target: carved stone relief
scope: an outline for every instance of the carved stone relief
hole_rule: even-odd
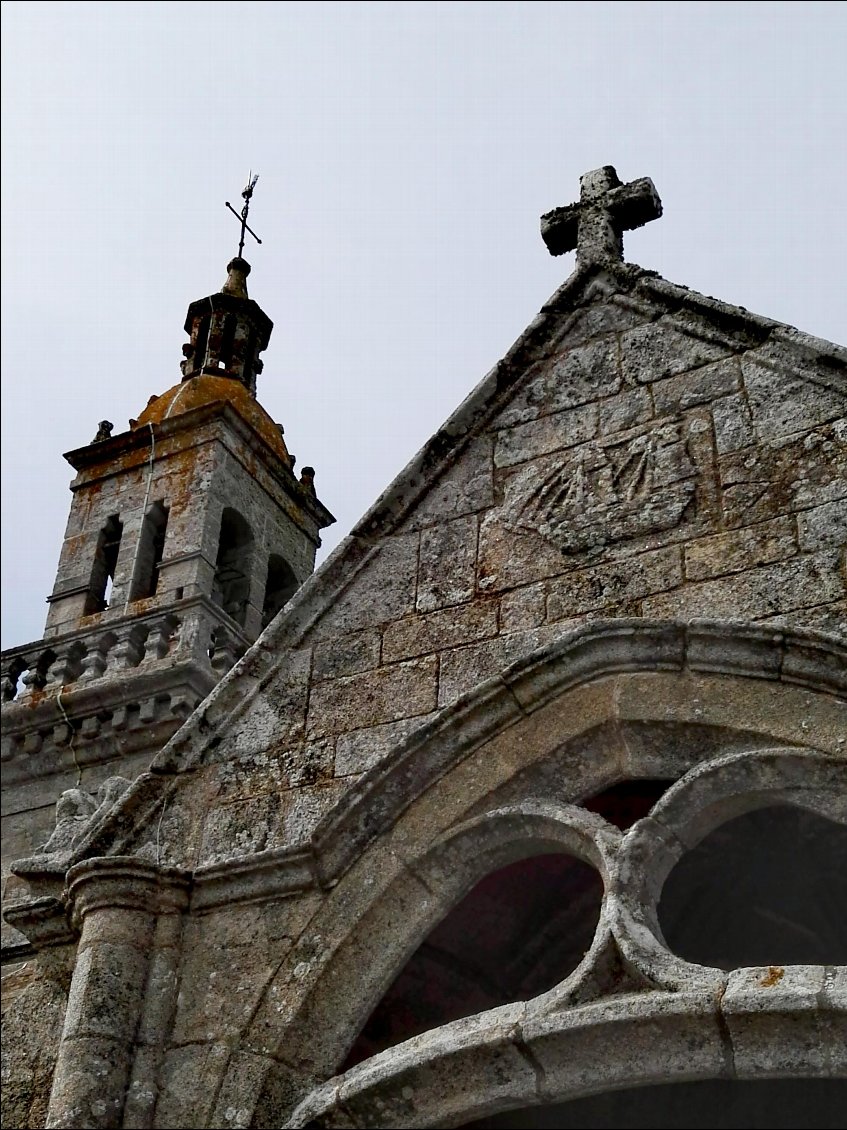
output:
[[[537,464],[514,480],[506,510],[505,524],[517,530],[531,529],[568,555],[648,533],[669,529],[679,524],[694,493],[697,470],[689,454],[681,419],[656,427],[640,429],[584,445],[541,471]]]

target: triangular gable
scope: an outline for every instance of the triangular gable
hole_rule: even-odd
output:
[[[148,823],[170,862],[198,862],[304,840],[362,772],[372,767],[412,731],[488,676],[596,616],[648,616],[665,619],[709,615],[741,620],[779,618],[831,631],[846,619],[836,564],[847,479],[847,351],[666,282],[635,266],[578,270],[552,298],[518,341],[403,471],[237,666],[204,702],[78,853],[139,849]],[[193,798],[161,800],[168,778],[188,771]]]

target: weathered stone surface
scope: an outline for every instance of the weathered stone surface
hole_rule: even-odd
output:
[[[54,848],[85,855],[66,883],[55,857],[22,863],[14,879],[19,953],[38,949],[37,974],[13,994],[7,1045],[10,1125],[43,1124],[58,1054],[50,1125],[285,1126],[298,1102],[306,1125],[455,1125],[507,1105],[696,1075],[831,1073],[843,1039],[844,989],[832,971],[721,969],[682,959],[661,936],[658,905],[668,869],[717,825],[769,800],[842,822],[847,731],[844,646],[801,628],[846,631],[847,428],[841,352],[616,262],[588,258],[520,339],[178,734],[155,765],[98,816],[84,797],[104,779],[115,749],[136,774],[249,643],[218,617],[184,615],[194,598],[212,590],[224,507],[239,509],[255,532],[245,614],[257,627],[277,528],[264,512],[281,488],[232,417],[233,434],[206,421],[184,513],[174,505],[167,537],[198,552],[164,562],[165,593],[183,592],[173,618],[146,604],[128,625],[104,609],[101,632],[14,653],[4,670],[4,693],[25,689],[12,714],[36,719],[3,738],[21,802],[3,807],[15,854],[50,799],[50,780],[81,791],[51,837]],[[606,892],[594,936],[575,972],[539,996],[512,985],[510,966],[534,968],[551,935],[540,918],[493,978],[511,1001],[492,1011],[472,994],[465,1018],[410,1038],[344,1073],[345,1058],[409,960],[432,962],[418,982],[453,1006],[482,952],[520,922],[513,893],[496,870],[558,853],[589,860]],[[503,902],[464,920],[468,962],[455,969],[422,944],[478,883],[498,886]],[[75,507],[55,604],[77,616],[92,532]],[[291,565],[299,582],[311,569],[318,514],[285,466],[280,481],[303,512]],[[123,514],[125,546],[139,544],[144,507],[124,504],[105,475],[99,507]],[[620,240],[596,200],[582,255]],[[137,441],[122,478],[133,498],[147,486],[148,450]],[[112,882],[84,905],[78,889],[107,859]],[[207,684],[174,682],[185,658],[216,672]],[[64,953],[64,981],[48,986],[43,964],[53,950]],[[104,693],[128,679],[148,680],[132,702]],[[150,490],[170,499],[174,480],[155,471]],[[161,460],[180,457],[161,419]],[[173,883],[185,901],[166,902]]]
[[[621,382],[618,366],[616,345],[614,341],[603,341],[575,349],[550,362],[546,362],[537,373],[531,374],[525,387],[494,419],[495,427],[510,427],[544,415],[592,402],[601,396],[608,396],[619,391]]]
[[[494,500],[492,450],[493,437],[486,434],[476,437],[458,456],[455,462],[434,484],[403,524],[402,531],[412,531],[439,523],[444,520],[483,510],[491,506]]]
[[[506,523],[514,529],[531,529],[566,554],[596,549],[615,542],[676,527],[694,496],[696,469],[689,455],[682,421],[670,422],[619,434],[607,440],[578,447],[572,453],[536,462],[524,473],[514,476],[506,486]]]
[[[830,547],[837,549],[847,544],[847,499],[839,499],[797,514],[797,521],[800,550],[807,552]]]
[[[500,603],[500,629],[505,633],[542,626],[546,618],[547,584],[535,584],[508,591],[502,597]]]
[[[756,438],[749,406],[745,397],[741,394],[733,394],[714,401],[712,405],[712,411],[717,451],[723,455],[755,444]]]
[[[547,610],[548,619],[553,621],[602,608],[608,605],[645,597],[649,594],[677,588],[682,582],[681,550],[672,546],[657,551],[587,570],[574,571],[550,584]],[[667,599],[674,599],[668,592]]]
[[[421,532],[420,559],[416,605],[418,612],[428,612],[469,600],[474,596],[478,526],[476,517],[459,518]]]
[[[653,407],[648,390],[642,387],[632,388],[627,387],[621,393],[600,401],[599,407],[600,417],[600,430],[603,435],[627,429],[644,422],[653,416]]]
[[[395,621],[386,627],[383,640],[383,660],[386,664],[472,642],[496,635],[498,630],[497,606],[495,601],[483,599],[472,603]]]
[[[330,640],[318,645],[315,649],[312,674],[316,681],[328,678],[336,678],[353,674],[376,667],[380,658],[381,638],[376,630],[366,630],[361,632],[334,637]]]
[[[622,335],[622,370],[625,378],[634,383],[652,382],[697,368],[717,360],[728,352],[727,348],[716,343],[683,331],[671,322],[665,320],[638,327]]]
[[[762,441],[771,442],[799,432],[803,432],[847,415],[847,392],[840,395],[835,391],[811,383],[805,378],[759,362],[752,356],[742,358],[742,371],[757,435]]]
[[[333,638],[337,633],[348,634],[388,621],[412,611],[414,606],[419,544],[418,534],[387,539],[381,544],[364,572],[353,579],[349,586],[333,604],[321,620],[314,634],[315,639]],[[369,587],[376,586],[380,594],[378,602],[372,601]]]
[[[42,1126],[46,1124],[48,1104],[65,1012],[73,962],[73,952],[62,946],[61,950],[45,953],[14,972],[5,972],[3,978],[2,1086],[0,1092],[3,1125],[10,1127]]]
[[[427,713],[435,707],[437,688],[437,659],[432,656],[382,668],[375,672],[324,682],[313,690],[309,705],[308,734],[312,739]]]
[[[834,561],[831,554],[821,554],[753,568],[745,573],[743,586],[729,576],[688,585],[674,593],[662,593],[644,598],[644,615],[660,617],[673,616],[683,618],[705,616],[730,620],[753,620],[842,598],[844,594],[844,582],[833,567]]]
[[[336,747],[335,773],[338,777],[361,773],[371,768],[380,761],[409,734],[432,719],[433,713],[353,731],[339,735]]]
[[[674,412],[712,401],[737,391],[740,384],[740,367],[736,358],[729,358],[653,383],[651,389],[657,415]]]
[[[495,639],[470,646],[453,650],[442,657],[439,687],[439,707],[455,700],[461,694],[499,672],[512,661],[532,651],[557,635],[556,627],[546,627],[529,631],[513,632],[499,636]]]
[[[494,453],[494,463],[496,467],[506,467],[525,462],[535,457],[578,444],[592,438],[597,431],[598,409],[596,404],[588,404],[518,425],[498,433]]]
[[[741,571],[763,564],[786,559],[793,556],[797,551],[794,522],[788,516],[767,522],[688,543],[684,549],[685,573],[687,579],[695,581]]]
[[[778,444],[763,444],[719,457],[718,465],[724,521],[729,528],[755,524],[782,513],[804,510],[832,501],[847,497],[847,430],[836,423]]]

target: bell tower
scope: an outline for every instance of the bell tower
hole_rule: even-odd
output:
[[[31,855],[52,835],[56,799],[69,788],[92,793],[116,775],[131,779],[140,772],[312,572],[322,529],[335,520],[315,494],[313,469],[306,467],[297,477],[282,432],[256,399],[256,381],[274,324],[246,291],[250,265],[239,255],[230,262],[222,289],[189,305],[180,382],[150,400],[127,430],[115,435],[109,421],[101,422],[93,441],[64,455],[74,469],[71,509],[42,640],[6,650],[2,656],[4,800],[3,852],[5,859]]]

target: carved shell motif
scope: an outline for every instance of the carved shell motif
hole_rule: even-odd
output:
[[[587,444],[543,473],[535,469],[522,479],[506,518],[507,526],[533,530],[565,553],[596,549],[610,543],[677,526],[694,493],[696,470],[687,452],[679,422],[601,444]]]

